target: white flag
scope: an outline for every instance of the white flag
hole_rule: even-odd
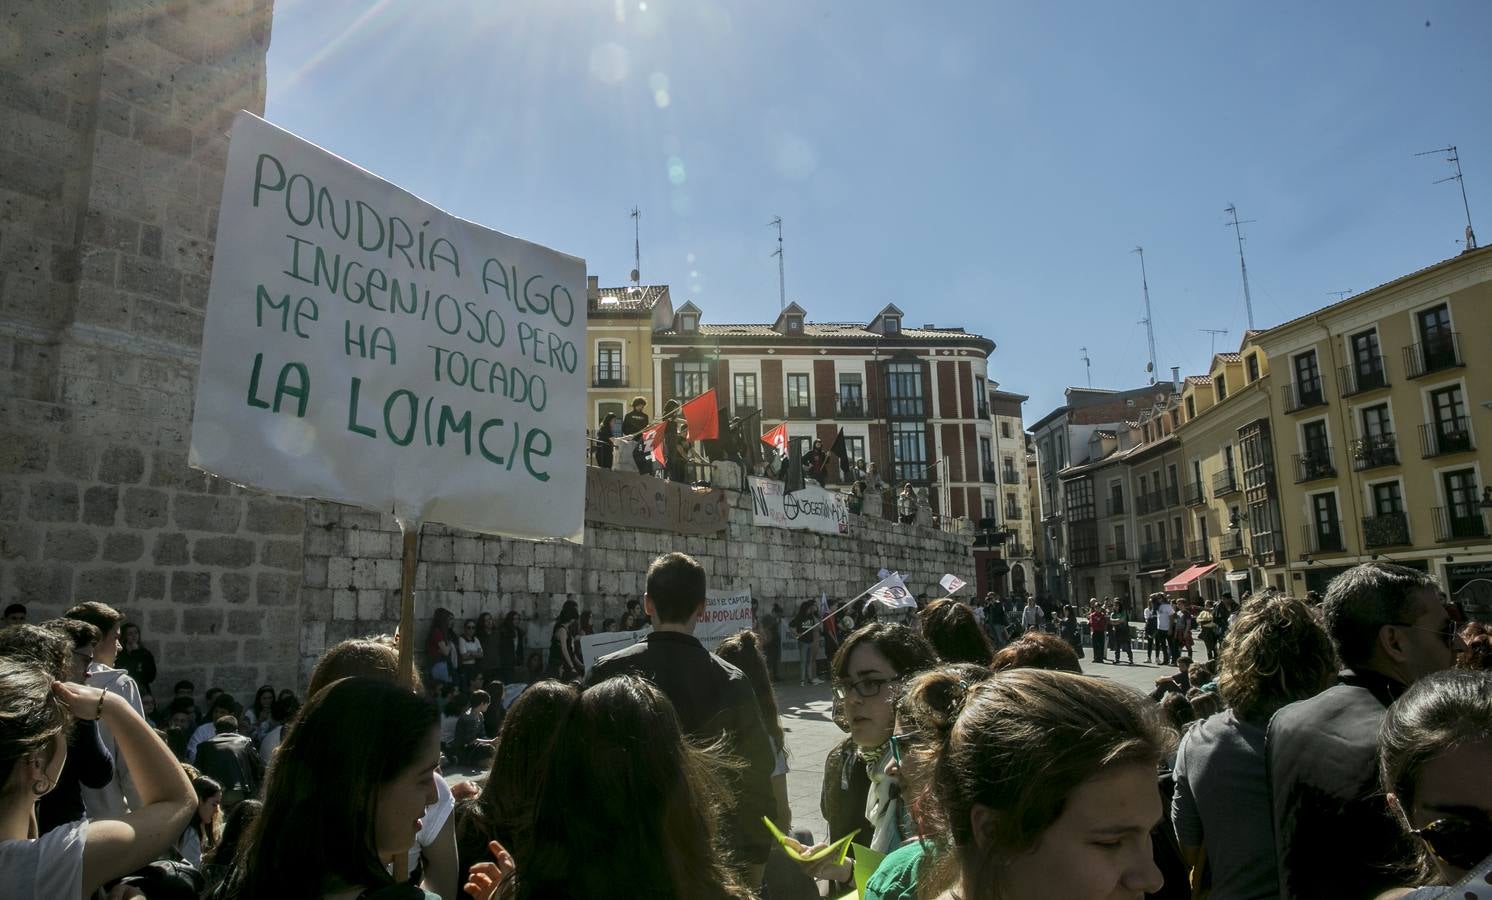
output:
[[[952,574],[946,574],[940,581],[940,585],[947,593],[951,594],[955,593],[967,583]]]
[[[916,608],[916,602],[899,574],[893,573],[885,578],[870,590],[868,596],[870,601],[877,603],[890,610]]]

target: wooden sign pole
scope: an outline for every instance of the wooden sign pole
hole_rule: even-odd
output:
[[[399,523],[402,535],[402,563],[400,620],[398,634],[398,657],[397,680],[400,685],[412,686],[415,648],[414,625],[415,616],[413,594],[418,561],[419,537],[422,526],[420,522],[400,519]]]

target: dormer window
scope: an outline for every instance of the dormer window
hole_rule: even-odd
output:
[[[895,335],[900,333],[901,329],[901,318],[898,316],[886,316],[884,319],[884,331],[886,335]]]
[[[677,331],[682,334],[693,334],[698,332],[701,314],[701,310],[691,302],[687,302],[677,311]]]
[[[889,304],[876,314],[867,329],[882,336],[896,336],[900,334],[903,312],[893,304]]]
[[[803,317],[800,315],[788,315],[785,320],[785,326],[788,334],[801,335],[803,331]]]

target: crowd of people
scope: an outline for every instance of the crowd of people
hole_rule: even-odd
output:
[[[835,721],[847,735],[826,757],[820,803],[827,834],[797,830],[785,783],[790,758],[772,685],[778,673],[763,632],[783,632],[779,607],[710,652],[692,634],[705,608],[706,572],[693,558],[675,552],[653,561],[634,621],[653,625],[641,642],[584,666],[573,657],[504,704],[501,679],[514,677],[522,646],[482,646],[501,626],[437,617],[420,671],[401,681],[397,637],[346,640],[323,655],[308,680],[305,703],[265,685],[245,708],[225,693],[177,683],[170,701],[146,710],[154,665],[123,666],[140,637],[114,608],[91,601],[36,626],[8,610],[0,654],[0,898],[317,898],[382,900],[480,898],[752,898],[782,883],[764,874],[782,853],[765,819],[805,861],[787,865],[837,898],[849,891],[873,900],[1158,897],[1433,898],[1492,856],[1492,676],[1486,623],[1466,623],[1424,572],[1376,562],[1340,574],[1317,604],[1270,590],[1193,612],[1154,598],[1155,648],[1176,665],[1149,696],[1083,670],[1070,608],[1053,625],[1033,599],[1020,609],[938,597],[907,617],[853,606],[827,657]],[[1097,601],[1085,613],[1095,663],[1130,648],[1113,637],[1114,605]],[[1173,623],[1199,631],[1211,620],[1217,657],[1193,663]],[[784,625],[793,638],[826,631],[815,605]],[[480,765],[482,777],[448,786],[442,766]],[[551,650],[564,657],[574,610],[562,611]],[[826,850],[853,834],[848,859]]]

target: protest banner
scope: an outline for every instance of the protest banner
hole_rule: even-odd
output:
[[[754,476],[748,479],[753,503],[753,523],[759,526],[806,530],[827,534],[847,534],[849,522],[848,506],[844,495],[811,484],[790,494],[784,492],[784,484],[774,479]]]
[[[462,220],[247,112],[239,112],[232,127],[206,315],[190,453],[191,464],[235,482],[285,495],[338,501],[391,513],[405,521],[434,521],[474,531],[534,538],[583,539],[584,481],[577,476],[584,409],[585,262]]]
[[[629,631],[606,632],[580,636],[581,654],[585,672],[588,676],[596,661],[609,654],[633,645],[639,642],[651,632],[651,628]]]
[[[950,595],[957,592],[961,588],[967,583],[953,574],[945,574],[939,582],[941,587]]]
[[[867,592],[870,600],[881,605],[889,610],[916,608],[916,602],[899,574],[893,573],[875,585]]]
[[[750,629],[753,625],[751,609],[751,594],[749,589],[735,590],[721,590],[709,589],[707,593],[706,611],[695,626],[694,635],[712,653],[724,638],[744,629]]]
[[[685,534],[711,534],[723,531],[728,525],[729,502],[723,489],[693,487],[631,472],[588,467],[586,471],[585,521],[631,528],[643,528]]]

